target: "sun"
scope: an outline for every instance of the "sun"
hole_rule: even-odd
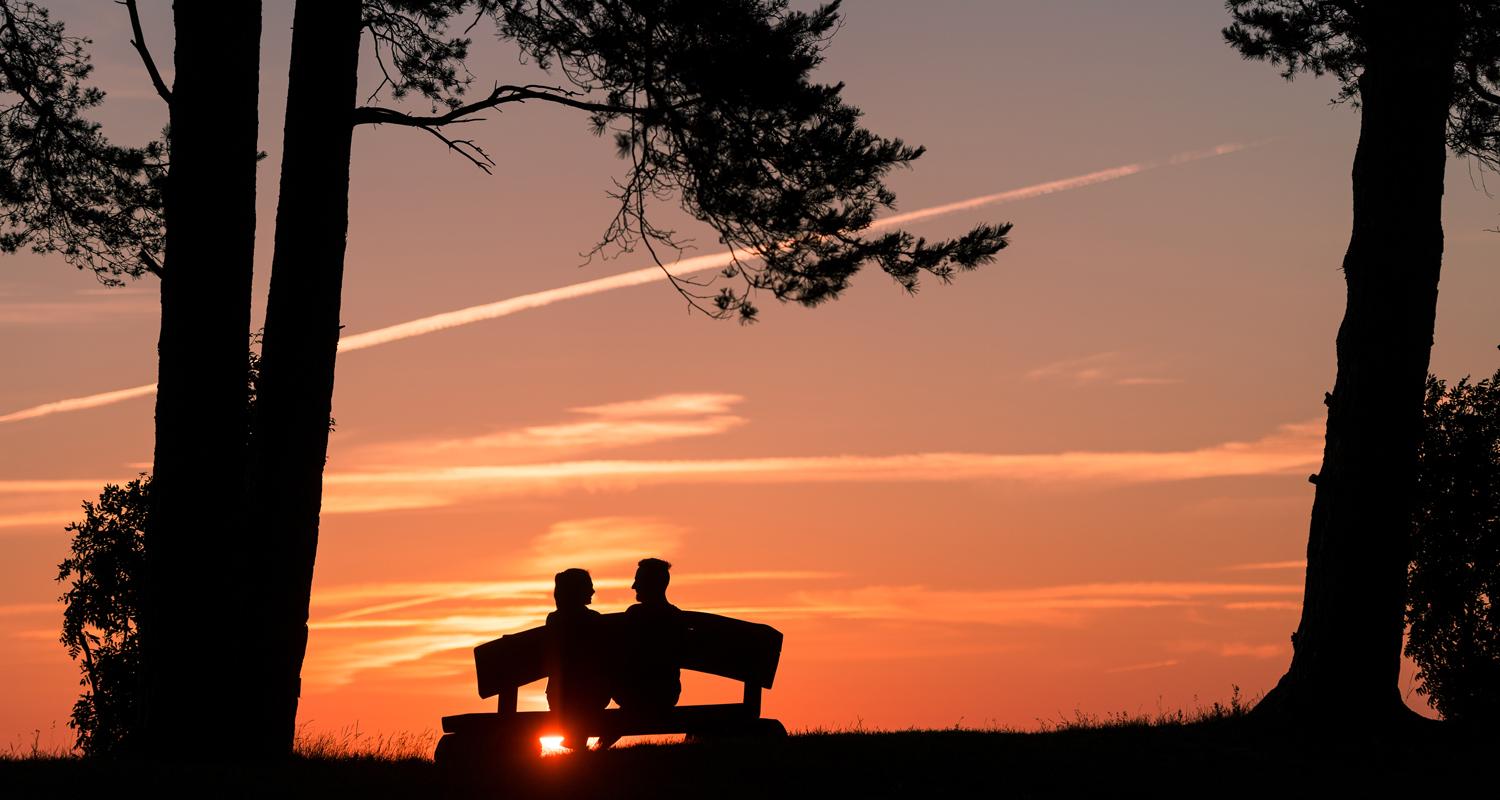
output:
[[[558,735],[539,736],[541,752],[542,756],[551,756],[565,754],[571,752],[570,748],[563,746],[563,736]],[[598,743],[598,737],[588,737],[586,741],[588,747],[592,748]]]

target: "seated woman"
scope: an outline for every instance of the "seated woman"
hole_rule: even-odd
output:
[[[609,705],[610,690],[605,667],[602,616],[588,607],[594,593],[591,577],[585,569],[571,568],[556,574],[554,593],[557,609],[546,617],[546,625],[553,633],[553,660],[546,690],[549,709],[560,712],[563,720],[564,746],[573,749],[586,746],[586,738],[576,734],[573,729],[575,720],[588,718]]]

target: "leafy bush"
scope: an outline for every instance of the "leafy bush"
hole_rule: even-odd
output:
[[[1451,386],[1429,376],[1425,407],[1425,423],[1420,452],[1419,503],[1415,521],[1409,577],[1408,636],[1406,652],[1418,665],[1419,690],[1446,719],[1471,723],[1500,720],[1500,617],[1495,602],[1500,591],[1500,373],[1471,385],[1466,377]]]
[[[83,501],[84,519],[66,526],[73,534],[70,556],[59,565],[58,581],[71,581],[70,587],[59,599],[66,604],[61,639],[71,657],[80,661],[84,691],[74,705],[69,726],[77,732],[77,747],[88,755],[114,755],[129,751],[141,717],[139,620],[145,571],[144,530],[149,505],[150,478],[143,474],[123,487],[107,483],[96,502]]]

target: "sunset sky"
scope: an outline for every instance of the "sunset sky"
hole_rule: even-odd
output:
[[[640,254],[583,263],[614,210],[605,192],[624,167],[576,111],[515,106],[467,129],[499,162],[488,177],[418,130],[356,129],[341,355],[300,720],[313,729],[434,730],[441,715],[491,708],[475,694],[470,647],[543,621],[554,571],[576,565],[594,573],[599,611],[623,610],[634,561],[649,554],[673,561],[676,604],[772,624],[786,634],[781,669],[764,709],[791,727],[1031,726],[1073,714],[1170,710],[1268,690],[1287,665],[1300,601],[1307,525],[1340,316],[1356,111],[1331,104],[1331,80],[1282,81],[1273,67],[1242,61],[1219,37],[1227,16],[1218,2],[1070,0],[851,0],[818,77],[841,82],[874,131],[928,146],[927,155],[889,180],[911,232],[937,239],[982,222],[1015,222],[1011,248],[982,270],[909,296],[879,271],[863,272],[841,300],[812,310],[760,298],[762,321],[748,327],[695,315],[657,273],[591,283],[651,266]],[[108,289],[54,257],[0,256],[0,737],[63,743],[78,674],[60,645],[57,572],[80,501],[150,465],[158,301],[154,278]],[[1445,209],[1446,253],[1432,366],[1439,376],[1490,375],[1500,363],[1497,209],[1475,164],[1451,160]],[[86,0],[46,1],[74,33],[91,36],[108,135],[137,144],[158,133],[167,114],[133,52],[123,7]],[[265,2],[256,318],[264,313],[292,2]],[[533,79],[536,72],[482,26],[474,30],[476,86]],[[171,81],[171,3],[143,0],[146,37]],[[203,631],[203,669],[235,652],[235,630]],[[738,697],[736,684],[691,680],[684,701]],[[703,227],[684,223],[703,262],[722,252]],[[234,687],[205,704],[232,710]],[[204,565],[204,602],[212,602],[213,565]]]

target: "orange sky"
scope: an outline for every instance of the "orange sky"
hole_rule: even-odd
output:
[[[571,289],[464,315],[468,323],[407,338],[373,337],[341,356],[302,719],[314,727],[419,732],[447,713],[479,710],[468,647],[542,620],[554,571],[575,564],[594,571],[600,611],[623,609],[633,560],[657,554],[677,564],[671,596],[678,604],[771,623],[787,634],[782,668],[765,708],[792,727],[1030,725],[1074,712],[1152,712],[1267,690],[1286,665],[1300,594],[1303,545],[1344,286],[1337,265],[1347,238],[1355,112],[1328,106],[1330,82],[1283,83],[1269,66],[1242,62],[1217,36],[1225,15],[1214,3],[852,1],[824,68],[879,132],[929,146],[930,153],[891,180],[906,214],[1033,186],[1004,202],[911,221],[919,235],[950,236],[979,221],[1015,221],[1013,247],[980,271],[908,298],[882,274],[862,274],[841,301],[813,310],[762,303],[764,320],[752,327],[703,320],[660,281],[590,293]],[[576,113],[517,107],[471,130],[500,161],[489,178],[415,131],[357,130],[344,321],[350,335],[594,280],[646,266],[637,256],[579,265],[612,213],[604,192],[621,166]],[[151,459],[151,401],[143,396],[99,407],[0,423],[0,735],[63,741],[77,674],[58,644],[55,567],[67,552],[63,526],[104,479],[125,480]],[[0,263],[0,417],[54,401],[149,384],[154,379],[157,297],[150,279],[111,290],[53,260],[23,254]],[[1492,373],[1497,361],[1494,207],[1466,162],[1452,162],[1446,210],[1447,248],[1433,368],[1443,376]],[[166,117],[128,45],[128,25],[119,7],[75,0],[50,4],[79,33],[92,36],[108,131],[125,142],[150,136]],[[266,3],[259,287],[267,277],[291,4]],[[524,71],[504,47],[478,37],[480,83]],[[170,61],[169,3],[141,3],[158,60]],[[734,696],[733,686],[692,682],[687,700]],[[205,631],[205,669],[235,632]],[[1170,159],[1228,144],[1255,145],[1194,160]]]

